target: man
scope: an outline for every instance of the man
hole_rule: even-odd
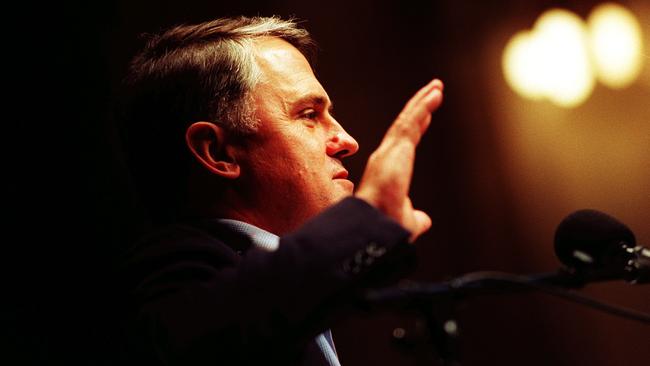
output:
[[[413,253],[410,243],[431,226],[426,213],[413,209],[408,194],[416,146],[431,121],[431,113],[442,103],[442,83],[436,79],[424,87],[409,101],[370,158],[357,191],[341,161],[358,150],[358,144],[331,115],[332,101],[315,77],[309,60],[314,46],[306,31],[278,18],[250,18],[242,17],[177,27],[151,39],[143,51],[133,60],[127,81],[131,94],[128,109],[126,135],[134,176],[156,224],[171,224],[144,239],[130,252],[123,274],[130,293],[127,330],[132,358],[140,364],[220,364],[339,365],[327,326],[333,318],[350,309],[359,290],[399,276],[411,265]]]

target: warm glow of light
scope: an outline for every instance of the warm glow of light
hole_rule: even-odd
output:
[[[594,79],[587,48],[585,25],[578,16],[566,10],[552,9],[541,15],[531,32],[519,32],[510,40],[504,51],[502,63],[506,80],[515,91],[528,98],[535,99],[545,98],[558,105],[566,107],[572,107],[580,104],[590,95],[594,86]]]
[[[543,76],[546,97],[556,104],[567,107],[571,107],[582,104],[592,92],[595,82],[588,54],[586,28],[583,21],[576,15],[566,10],[554,9],[546,12],[540,16],[533,30],[536,34],[537,41],[540,51]]]
[[[529,99],[537,100],[546,99],[557,105],[565,107],[574,107],[584,102],[591,94],[597,80],[612,88],[618,89],[628,86],[638,78],[643,68],[643,43],[640,23],[631,12],[622,6],[614,3],[605,3],[596,7],[589,16],[588,25],[574,13],[561,9],[552,9],[545,12],[539,17],[532,30],[519,32],[510,39],[503,53],[502,66],[506,81],[515,92]]]
[[[502,61],[502,65],[506,80],[510,86],[518,93],[530,99],[540,99],[544,97],[544,91],[543,82],[540,77],[542,74],[537,70],[541,68],[537,61],[540,59],[536,53],[537,49],[534,45],[534,40],[531,32],[522,31],[516,34],[512,38],[504,50]]]
[[[641,28],[638,21],[630,11],[620,5],[612,3],[607,3],[598,6],[593,10],[588,19],[590,34],[590,44],[593,63],[599,80],[611,88],[622,88],[631,84],[641,73],[643,57]]]

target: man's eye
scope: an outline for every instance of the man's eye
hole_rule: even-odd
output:
[[[318,112],[314,110],[310,109],[305,111],[301,114],[301,118],[306,119],[312,120],[316,120],[318,117]]]

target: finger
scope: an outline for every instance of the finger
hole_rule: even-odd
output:
[[[434,88],[436,88],[443,92],[444,89],[444,84],[441,80],[437,79],[434,79],[432,83],[433,83]]]
[[[423,108],[418,110],[418,111],[414,118],[421,122],[420,127],[422,128],[421,133],[424,133],[429,124],[431,120],[431,113],[437,109],[442,104],[443,96],[442,91],[438,89],[434,89],[423,99],[422,104]]]
[[[443,82],[438,79],[434,79],[419,90],[406,104],[403,111],[412,108],[414,104],[418,103],[420,101],[433,90],[437,89],[442,91],[444,87]]]
[[[427,115],[431,114],[434,110],[438,108],[442,102],[443,95],[441,89],[433,89],[417,104],[417,108],[415,108],[414,118],[419,118],[420,119]]]
[[[441,90],[437,88],[432,88],[429,93],[413,104],[403,110],[388,131],[386,137],[399,139],[406,138],[414,144],[417,144],[429,125],[431,120],[431,113],[441,105],[443,99]]]
[[[418,210],[413,210],[413,216],[416,224],[416,228],[412,232],[409,242],[412,243],[421,235],[427,231],[431,228],[432,224],[431,218],[424,211]]]

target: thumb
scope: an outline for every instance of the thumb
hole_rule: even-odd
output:
[[[432,221],[428,215],[424,211],[418,210],[413,210],[413,216],[415,223],[415,227],[410,238],[409,242],[412,243],[421,235],[430,229],[432,225]]]

